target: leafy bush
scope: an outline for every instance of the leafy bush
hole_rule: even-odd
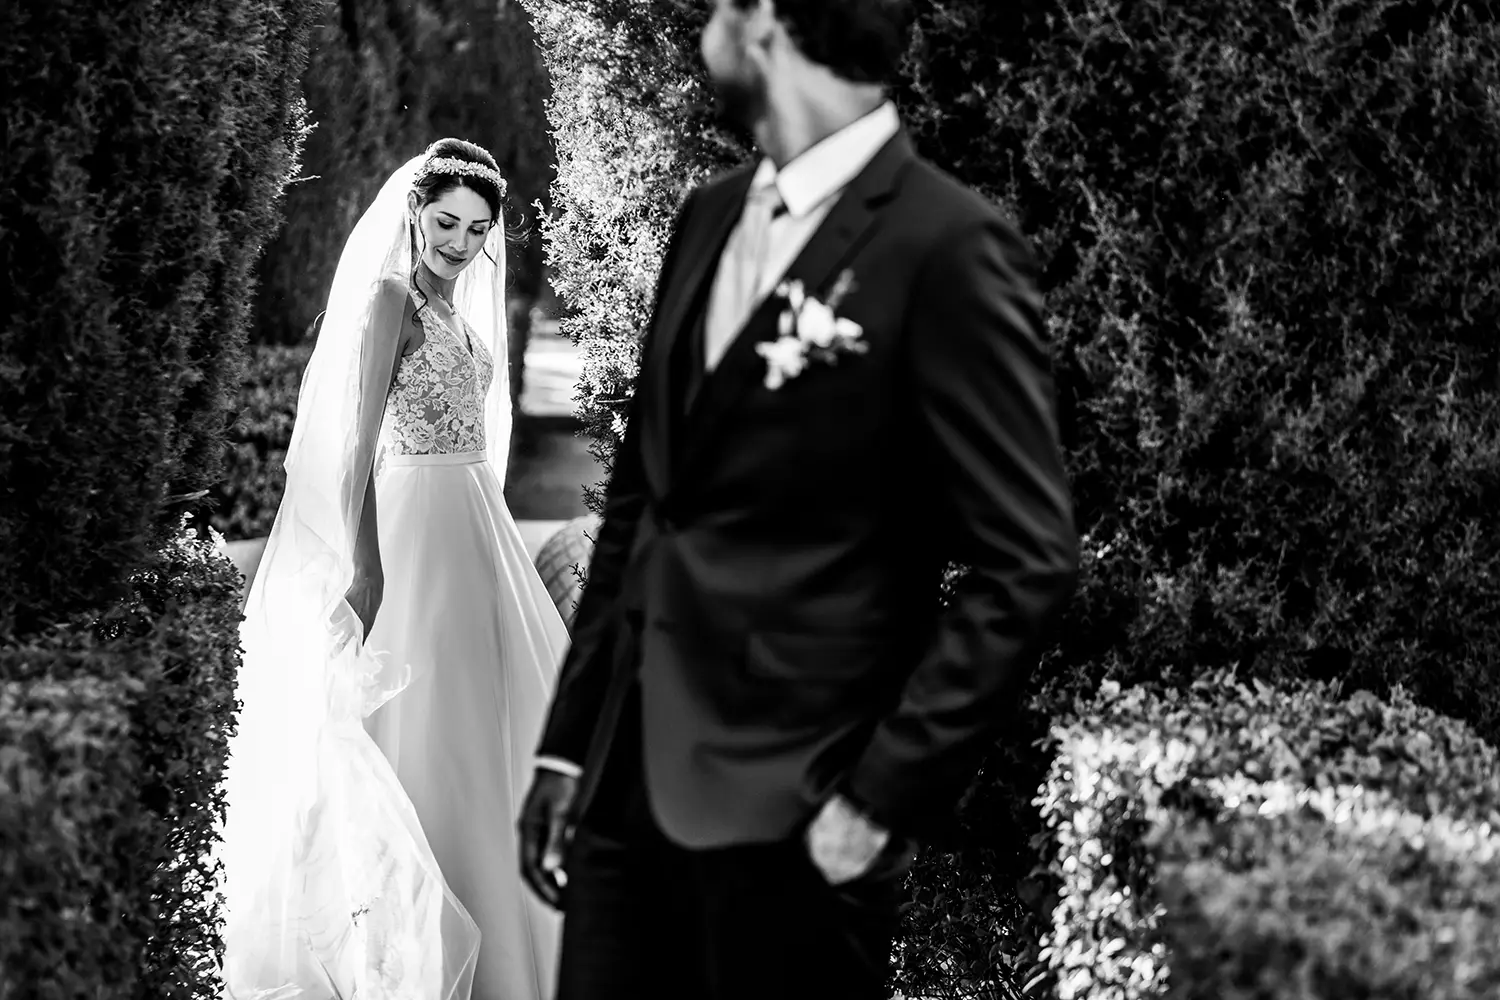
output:
[[[106,996],[150,1000],[208,1000],[217,996],[218,918],[211,853],[221,801],[219,783],[233,722],[235,676],[238,668],[239,577],[214,544],[182,534],[132,579],[131,597],[100,620],[59,626],[33,639],[0,647],[0,885],[0,996],[44,1000]]]
[[[1500,154],[1500,108],[1478,96],[1500,85],[1500,24],[1480,5],[1322,2],[1274,8],[1247,0],[1220,0],[1210,12],[1181,4],[1072,0],[1021,49],[1006,43],[1004,67],[969,66],[973,79],[944,70],[943,52],[1001,24],[996,11],[979,9],[948,33],[929,16],[916,82],[918,130],[982,189],[1016,208],[1048,261],[1048,302],[1068,417],[1073,486],[1093,558],[1063,632],[1061,665],[1098,664],[1083,687],[1108,673],[1125,683],[1231,664],[1347,678],[1378,691],[1404,683],[1420,701],[1500,735],[1499,537],[1484,527],[1500,499],[1500,235],[1475,221],[1500,211],[1491,165]],[[1004,78],[1004,96],[975,108],[982,86]]]
[[[1031,801],[1051,758],[1034,745],[1062,710],[1102,681],[1188,683],[1199,670],[1235,666],[1248,676],[1343,678],[1382,694],[1404,684],[1415,699],[1500,738],[1500,536],[1490,526],[1500,493],[1500,233],[1500,191],[1491,178],[1500,147],[1500,29],[1488,4],[1323,0],[1287,5],[1221,0],[1207,6],[1159,0],[921,0],[898,100],[921,151],[997,201],[1018,221],[1041,253],[1064,430],[1085,550],[1080,586],[1028,708],[1010,725],[960,811],[954,836],[918,861],[896,981],[907,995],[1006,995],[1037,972],[1035,944],[1058,886],[1036,859],[1051,844]],[[703,7],[666,0],[528,0],[557,89],[548,110],[558,143],[557,216],[546,226],[555,286],[575,311],[563,328],[587,347],[582,409],[600,458],[612,455],[671,215],[684,188],[748,151],[710,123],[694,42]]]
[[[546,107],[557,148],[557,178],[551,192],[555,214],[542,222],[553,288],[569,307],[560,322],[562,332],[584,347],[580,414],[595,457],[609,467],[638,368],[640,340],[646,329],[661,258],[675,213],[685,192],[712,172],[742,159],[748,147],[715,123],[697,64],[696,32],[706,16],[703,7],[658,0],[520,0],[530,12],[554,88]],[[602,484],[587,492],[590,510],[602,512]]]
[[[1331,686],[1301,682],[1284,689],[1219,674],[1198,682],[1187,691],[1105,688],[1054,731],[1059,751],[1038,802],[1057,842],[1052,868],[1062,887],[1042,956],[1055,974],[1059,1000],[1150,997],[1493,997],[1500,978],[1500,754],[1465,725],[1419,707],[1399,688],[1387,703],[1364,691],[1342,700]]]
[[[212,525],[231,541],[268,536],[285,488],[284,461],[291,439],[302,375],[311,353],[311,344],[292,347],[262,345],[252,348],[247,376],[242,384],[229,433],[229,447],[225,476],[212,492]]]
[[[329,10],[313,41],[314,55],[302,80],[311,117],[317,124],[306,145],[303,176],[288,192],[287,225],[267,251],[263,285],[256,306],[256,341],[293,345],[304,338],[323,309],[340,253],[359,216],[392,171],[442,135],[458,135],[490,148],[511,186],[506,219],[515,236],[513,288],[534,301],[541,282],[539,262],[526,247],[535,222],[531,201],[544,197],[551,178],[552,157],[542,107],[546,86],[527,17],[517,6],[488,0],[346,0]]]
[[[0,813],[0,880],[7,889],[0,897],[0,996],[45,999],[101,995],[107,981],[128,996],[136,984],[144,929],[132,909],[139,900],[131,890],[134,863],[148,838],[135,799],[132,762],[119,749],[130,742],[126,706],[139,687],[125,678],[108,679],[101,668],[92,677],[70,682],[0,680]],[[34,654],[58,656],[56,647],[33,647]],[[18,654],[9,651],[2,655],[8,667]],[[124,666],[122,656],[111,659],[111,666]]]
[[[31,633],[57,620],[114,602],[176,517],[170,497],[199,492],[218,476],[227,388],[235,384],[256,256],[276,224],[281,186],[296,166],[304,122],[297,87],[315,5],[283,0],[204,4],[182,0],[134,0],[102,6],[82,0],[3,5],[0,16],[6,155],[0,163],[0,246],[8,304],[0,337],[0,604],[0,635]]]
[[[1202,834],[1232,834],[1245,840],[1231,847],[1252,860],[1230,864],[1196,851],[1191,860],[1166,864],[1160,891],[1166,908],[1162,929],[1169,943],[1173,973],[1169,996],[1197,1000],[1246,1000],[1253,997],[1366,997],[1480,1000],[1500,995],[1500,960],[1495,913],[1500,910],[1500,838],[1440,822],[1416,823],[1400,812],[1360,813],[1361,799],[1354,798],[1351,811],[1366,826],[1350,831],[1341,823],[1284,812],[1247,829],[1200,826]]]

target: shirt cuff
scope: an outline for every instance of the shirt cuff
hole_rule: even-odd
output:
[[[550,770],[575,779],[581,778],[582,773],[582,767],[568,760],[559,757],[541,756],[536,759],[535,764],[537,768]]]

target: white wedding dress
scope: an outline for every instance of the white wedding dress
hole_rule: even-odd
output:
[[[519,877],[516,823],[556,673],[568,641],[565,626],[533,564],[503,500],[502,486],[485,455],[483,406],[495,366],[481,339],[451,328],[430,307],[421,313],[426,340],[400,362],[386,405],[382,456],[376,475],[377,519],[386,590],[367,645],[412,669],[413,681],[367,719],[366,729],[387,757],[415,809],[441,873],[482,932],[472,1000],[550,1000],[554,985],[559,918],[537,901]]]
[[[396,338],[374,329],[378,304],[391,281],[409,283],[415,255],[407,203],[426,153],[394,171],[345,244],[299,394],[283,499],[243,611],[236,730],[229,735],[217,892],[224,902],[221,1000],[551,1000],[561,919],[536,902],[519,877],[515,822],[566,638],[566,629],[524,548],[501,496],[511,423],[505,347],[505,226],[497,219],[485,250],[459,276],[452,296],[464,326],[454,330],[431,307],[422,311],[426,339],[407,357],[395,358]],[[366,489],[374,472],[385,590],[370,636],[347,601]]]

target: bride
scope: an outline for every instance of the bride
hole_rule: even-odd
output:
[[[506,372],[503,180],[490,153],[469,142],[444,138],[394,173],[358,223],[339,262],[321,331],[301,387],[283,501],[247,603],[238,733],[231,739],[222,848],[225,908],[224,997],[240,1000],[539,1000],[552,994],[559,919],[525,892],[517,874],[515,819],[556,670],[567,641],[565,627],[526,552],[501,495],[512,418]]]

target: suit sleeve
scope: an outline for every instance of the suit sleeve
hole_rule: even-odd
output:
[[[556,769],[558,762],[576,765],[583,763],[610,683],[612,640],[618,620],[622,584],[638,524],[648,502],[639,439],[641,396],[636,392],[627,407],[626,430],[615,457],[600,528],[587,572],[586,583],[575,619],[571,644],[561,669],[537,756]],[[693,197],[690,192],[678,212],[659,274],[653,308],[653,327],[667,279],[675,264],[682,235]],[[651,354],[654,333],[649,332],[641,351],[642,371]]]
[[[948,557],[970,568],[905,686],[896,709],[878,723],[864,753],[846,779],[845,791],[885,827],[908,832],[931,826],[963,793],[999,724],[1015,704],[1077,579],[1078,546],[1061,449],[1033,255],[1019,236],[998,216],[975,219],[932,251],[917,279],[906,331],[921,429],[937,479]]]

